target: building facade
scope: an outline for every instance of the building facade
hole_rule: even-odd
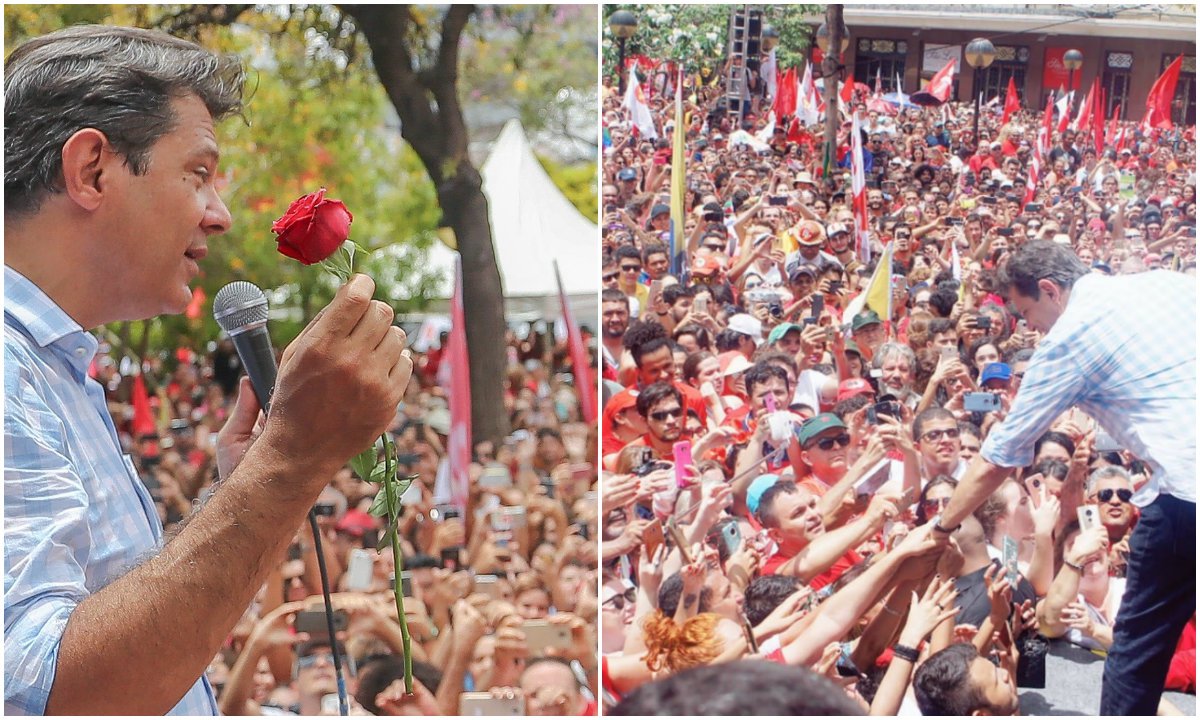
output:
[[[1073,86],[1085,95],[1097,76],[1106,91],[1106,117],[1120,104],[1122,119],[1139,120],[1144,113],[1146,96],[1157,77],[1179,55],[1185,56],[1171,115],[1178,124],[1195,125],[1196,97],[1196,37],[1195,6],[1178,5],[1152,13],[1145,10],[1124,10],[1112,5],[1003,5],[989,6],[912,4],[908,5],[845,5],[844,17],[851,39],[842,59],[856,81],[873,86],[877,72],[885,92],[893,91],[898,76],[906,93],[914,93],[952,57],[960,61],[954,96],[964,102],[981,92],[984,102],[1004,94],[1011,77],[1025,107],[1042,108],[1050,92],[1066,87],[1071,74],[1064,68],[1062,58],[1072,48],[1083,53],[1082,67],[1073,73]],[[962,56],[965,45],[978,36],[990,39],[997,51],[995,62],[977,75]],[[819,24],[824,18],[813,16],[812,23]]]

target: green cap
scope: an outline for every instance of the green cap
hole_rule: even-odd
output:
[[[874,324],[879,324],[882,322],[878,314],[873,310],[867,310],[856,315],[853,319],[851,329],[855,332],[866,326]]]
[[[767,340],[767,344],[773,344],[782,338],[787,333],[792,330],[799,332],[803,332],[803,327],[794,323],[782,323],[771,330]]]
[[[836,414],[827,412],[819,414],[801,424],[797,434],[799,443],[803,447],[824,431],[832,429],[846,429],[846,425]]]
[[[846,340],[844,344],[846,353],[855,353],[861,357],[862,355],[861,350],[855,341],[851,340]]]

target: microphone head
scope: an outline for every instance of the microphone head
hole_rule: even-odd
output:
[[[216,295],[213,302],[214,318],[225,332],[232,336],[265,324],[268,318],[268,304],[264,292],[254,284],[244,281],[235,281],[224,286]]]

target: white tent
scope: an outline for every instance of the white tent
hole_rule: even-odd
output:
[[[595,328],[600,280],[598,227],[581,214],[561,193],[534,156],[519,120],[513,118],[503,128],[482,168],[483,189],[488,201],[494,247],[502,278],[507,315],[554,320],[560,315],[553,261],[557,259],[561,277],[577,322]],[[447,280],[439,290],[441,298],[451,294],[455,252],[436,242],[429,252],[428,265],[441,272]]]

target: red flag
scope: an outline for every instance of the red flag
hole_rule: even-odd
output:
[[[1152,128],[1160,128],[1169,129],[1173,127],[1171,116],[1171,107],[1182,65],[1183,56],[1181,55],[1170,64],[1160,77],[1156,80],[1147,97],[1146,104],[1146,114],[1142,122],[1143,131],[1147,131]]]
[[[1094,80],[1084,101],[1080,106],[1078,114],[1072,125],[1072,129],[1079,131],[1085,131],[1089,128],[1091,120],[1091,115],[1094,105],[1096,91],[1098,80]]]
[[[1105,91],[1103,87],[1099,87],[1095,99],[1095,105],[1091,114],[1092,127],[1091,128],[1097,153],[1098,154],[1102,153],[1104,146],[1104,125],[1105,119],[1104,115]]]
[[[185,311],[185,316],[189,319],[194,320],[200,318],[204,304],[206,300],[206,295],[201,287],[196,287],[192,294],[192,298]]]
[[[1106,133],[1107,141],[1110,142],[1116,142],[1118,135],[1117,131],[1118,125],[1118,121],[1123,103],[1118,103],[1113,110]]]
[[[1003,113],[1002,121],[1002,125],[1006,124],[1012,114],[1020,110],[1020,102],[1015,85],[1014,79],[1010,75]]]
[[[132,394],[133,415],[131,429],[135,439],[142,436],[156,434],[157,430],[149,402],[148,393],[142,376],[139,372],[134,378]]]
[[[441,362],[450,366],[449,401],[451,420],[451,431],[448,441],[448,456],[450,475],[452,503],[463,510],[467,507],[470,487],[469,472],[472,445],[471,430],[471,406],[469,366],[465,329],[461,259],[456,261],[456,283],[451,305],[451,324],[446,353]]]
[[[797,87],[796,73],[795,68],[789,68],[780,78],[777,82],[777,95],[774,106],[775,113],[777,118],[793,115],[796,109],[797,101],[796,91]]]
[[[931,97],[937,102],[925,104],[941,104],[946,102],[950,99],[954,77],[957,67],[957,58],[951,58],[943,68],[932,78],[927,86],[913,95],[914,98],[919,95]]]
[[[1030,160],[1026,192],[1022,205],[1027,205],[1034,201],[1038,187],[1040,168],[1040,161],[1038,153],[1033,153]]]
[[[1048,98],[1048,99],[1042,122],[1042,127],[1039,135],[1037,148],[1039,153],[1044,156],[1048,156],[1052,143],[1054,102],[1053,93]]]
[[[849,104],[852,99],[855,81],[852,73],[847,79],[842,88],[840,98],[843,103]]]
[[[1056,131],[1061,134],[1067,129],[1070,118],[1070,111],[1071,103],[1075,100],[1073,91],[1063,96],[1056,105],[1062,105],[1059,108],[1060,116],[1060,120]]]
[[[555,272],[563,321],[566,327],[568,344],[573,369],[574,383],[579,400],[582,420],[590,424],[595,421],[596,415],[595,383],[587,350],[581,333],[573,317],[561,279],[557,262],[554,261]]]

